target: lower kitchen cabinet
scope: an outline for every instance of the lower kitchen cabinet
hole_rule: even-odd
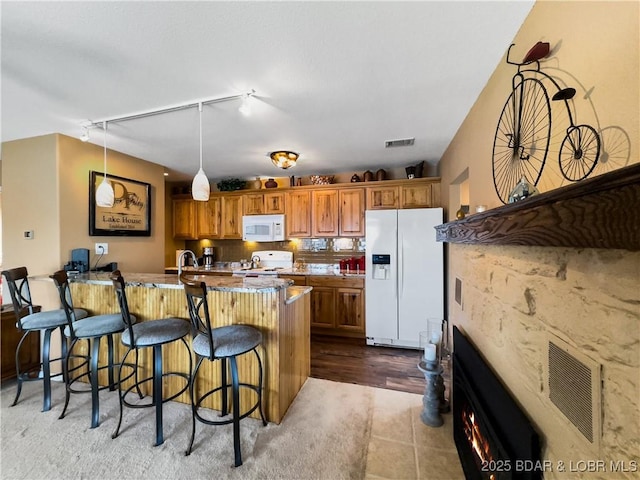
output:
[[[311,325],[313,333],[364,338],[365,330],[364,279],[360,278],[344,277],[308,276],[306,284],[313,287],[311,294]]]

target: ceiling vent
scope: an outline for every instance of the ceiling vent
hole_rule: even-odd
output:
[[[401,147],[414,145],[415,139],[416,138],[408,138],[404,139],[394,140],[389,141],[385,141],[385,148],[396,147]]]

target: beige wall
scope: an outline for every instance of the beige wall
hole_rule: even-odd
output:
[[[594,459],[637,461],[640,443],[640,253],[615,250],[491,246],[448,244],[448,319],[468,334],[543,435],[543,458],[558,463]],[[638,154],[640,120],[639,113],[639,30],[640,4],[636,2],[569,2],[537,2],[514,40],[515,58],[520,58],[539,40],[550,42],[554,58],[543,65],[555,77],[578,90],[574,103],[578,123],[589,123],[602,133],[604,156],[594,175],[640,161]],[[496,123],[511,87],[510,83],[515,67],[500,63],[441,160],[442,192],[450,220],[459,206],[459,188],[451,185],[467,171],[471,212],[478,203],[494,207],[501,205],[493,186],[491,156]],[[549,335],[559,337],[602,368],[602,436],[599,445],[591,446],[550,402],[546,380],[546,358]],[[540,187],[543,192],[564,184],[557,171],[557,153],[566,120],[554,114],[553,139]],[[561,474],[555,469],[544,478],[637,478],[637,473]],[[455,278],[462,279],[462,306],[453,300]]]
[[[99,264],[115,260],[123,271],[150,272],[162,272],[164,267],[164,179],[162,167],[113,151],[108,151],[108,173],[147,182],[152,185],[152,237],[90,237],[88,231],[88,190],[90,170],[103,171],[103,151],[101,147],[61,135],[52,134],[45,136],[3,143],[3,175],[3,269],[25,265],[31,275],[48,275],[69,262],[72,248],[89,248],[91,265],[95,265],[94,242],[105,242],[109,243],[109,253]],[[43,288],[33,281],[35,302],[52,309],[59,303],[52,285]],[[34,230],[34,240],[24,240],[23,231]]]
[[[112,150],[108,150],[108,174],[124,177],[145,182],[151,184],[151,237],[88,236],[88,195],[89,171],[103,171],[103,147],[85,143],[74,138],[58,135],[59,167],[58,173],[66,188],[60,193],[61,251],[62,259],[66,262],[70,257],[70,253],[73,248],[89,248],[92,267],[97,259],[94,253],[94,242],[106,242],[109,246],[109,253],[102,258],[100,264],[116,260],[120,269],[124,272],[143,272],[156,273],[163,272],[164,266],[165,217],[164,212],[165,187],[163,167]]]
[[[639,2],[550,2],[537,2],[513,42],[512,58],[520,60],[537,41],[550,42],[551,56],[542,63],[542,69],[556,79],[560,84],[574,87],[577,91],[572,104],[576,124],[588,123],[601,133],[603,152],[593,176],[639,161],[638,150],[640,139],[638,112],[640,102],[639,75]],[[468,168],[470,180],[469,200],[472,213],[476,204],[485,204],[490,208],[502,205],[495,192],[492,171],[492,149],[498,119],[511,89],[511,79],[517,68],[504,62],[509,45],[505,45],[505,55],[472,108],[441,160],[443,202],[452,201],[447,217],[454,220],[459,204],[456,197],[449,198],[448,185]],[[552,102],[552,136],[547,159],[538,187],[542,192],[558,187],[568,182],[559,174],[558,163],[559,147],[569,122],[562,103]],[[555,92],[551,86],[548,90],[550,96]]]

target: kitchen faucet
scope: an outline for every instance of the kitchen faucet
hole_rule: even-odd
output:
[[[186,255],[190,255],[192,258],[193,262],[193,266],[197,268],[198,267],[198,263],[197,258],[194,252],[190,250],[185,250],[179,255],[178,260],[178,277],[180,277],[182,272],[182,268],[183,260]]]

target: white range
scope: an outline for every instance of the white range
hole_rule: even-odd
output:
[[[272,275],[277,276],[279,272],[286,271],[284,270],[290,271],[293,267],[293,253],[286,251],[256,251],[251,254],[251,259],[256,260],[258,264],[258,268],[245,268],[232,271],[233,275],[251,275],[249,276]]]

